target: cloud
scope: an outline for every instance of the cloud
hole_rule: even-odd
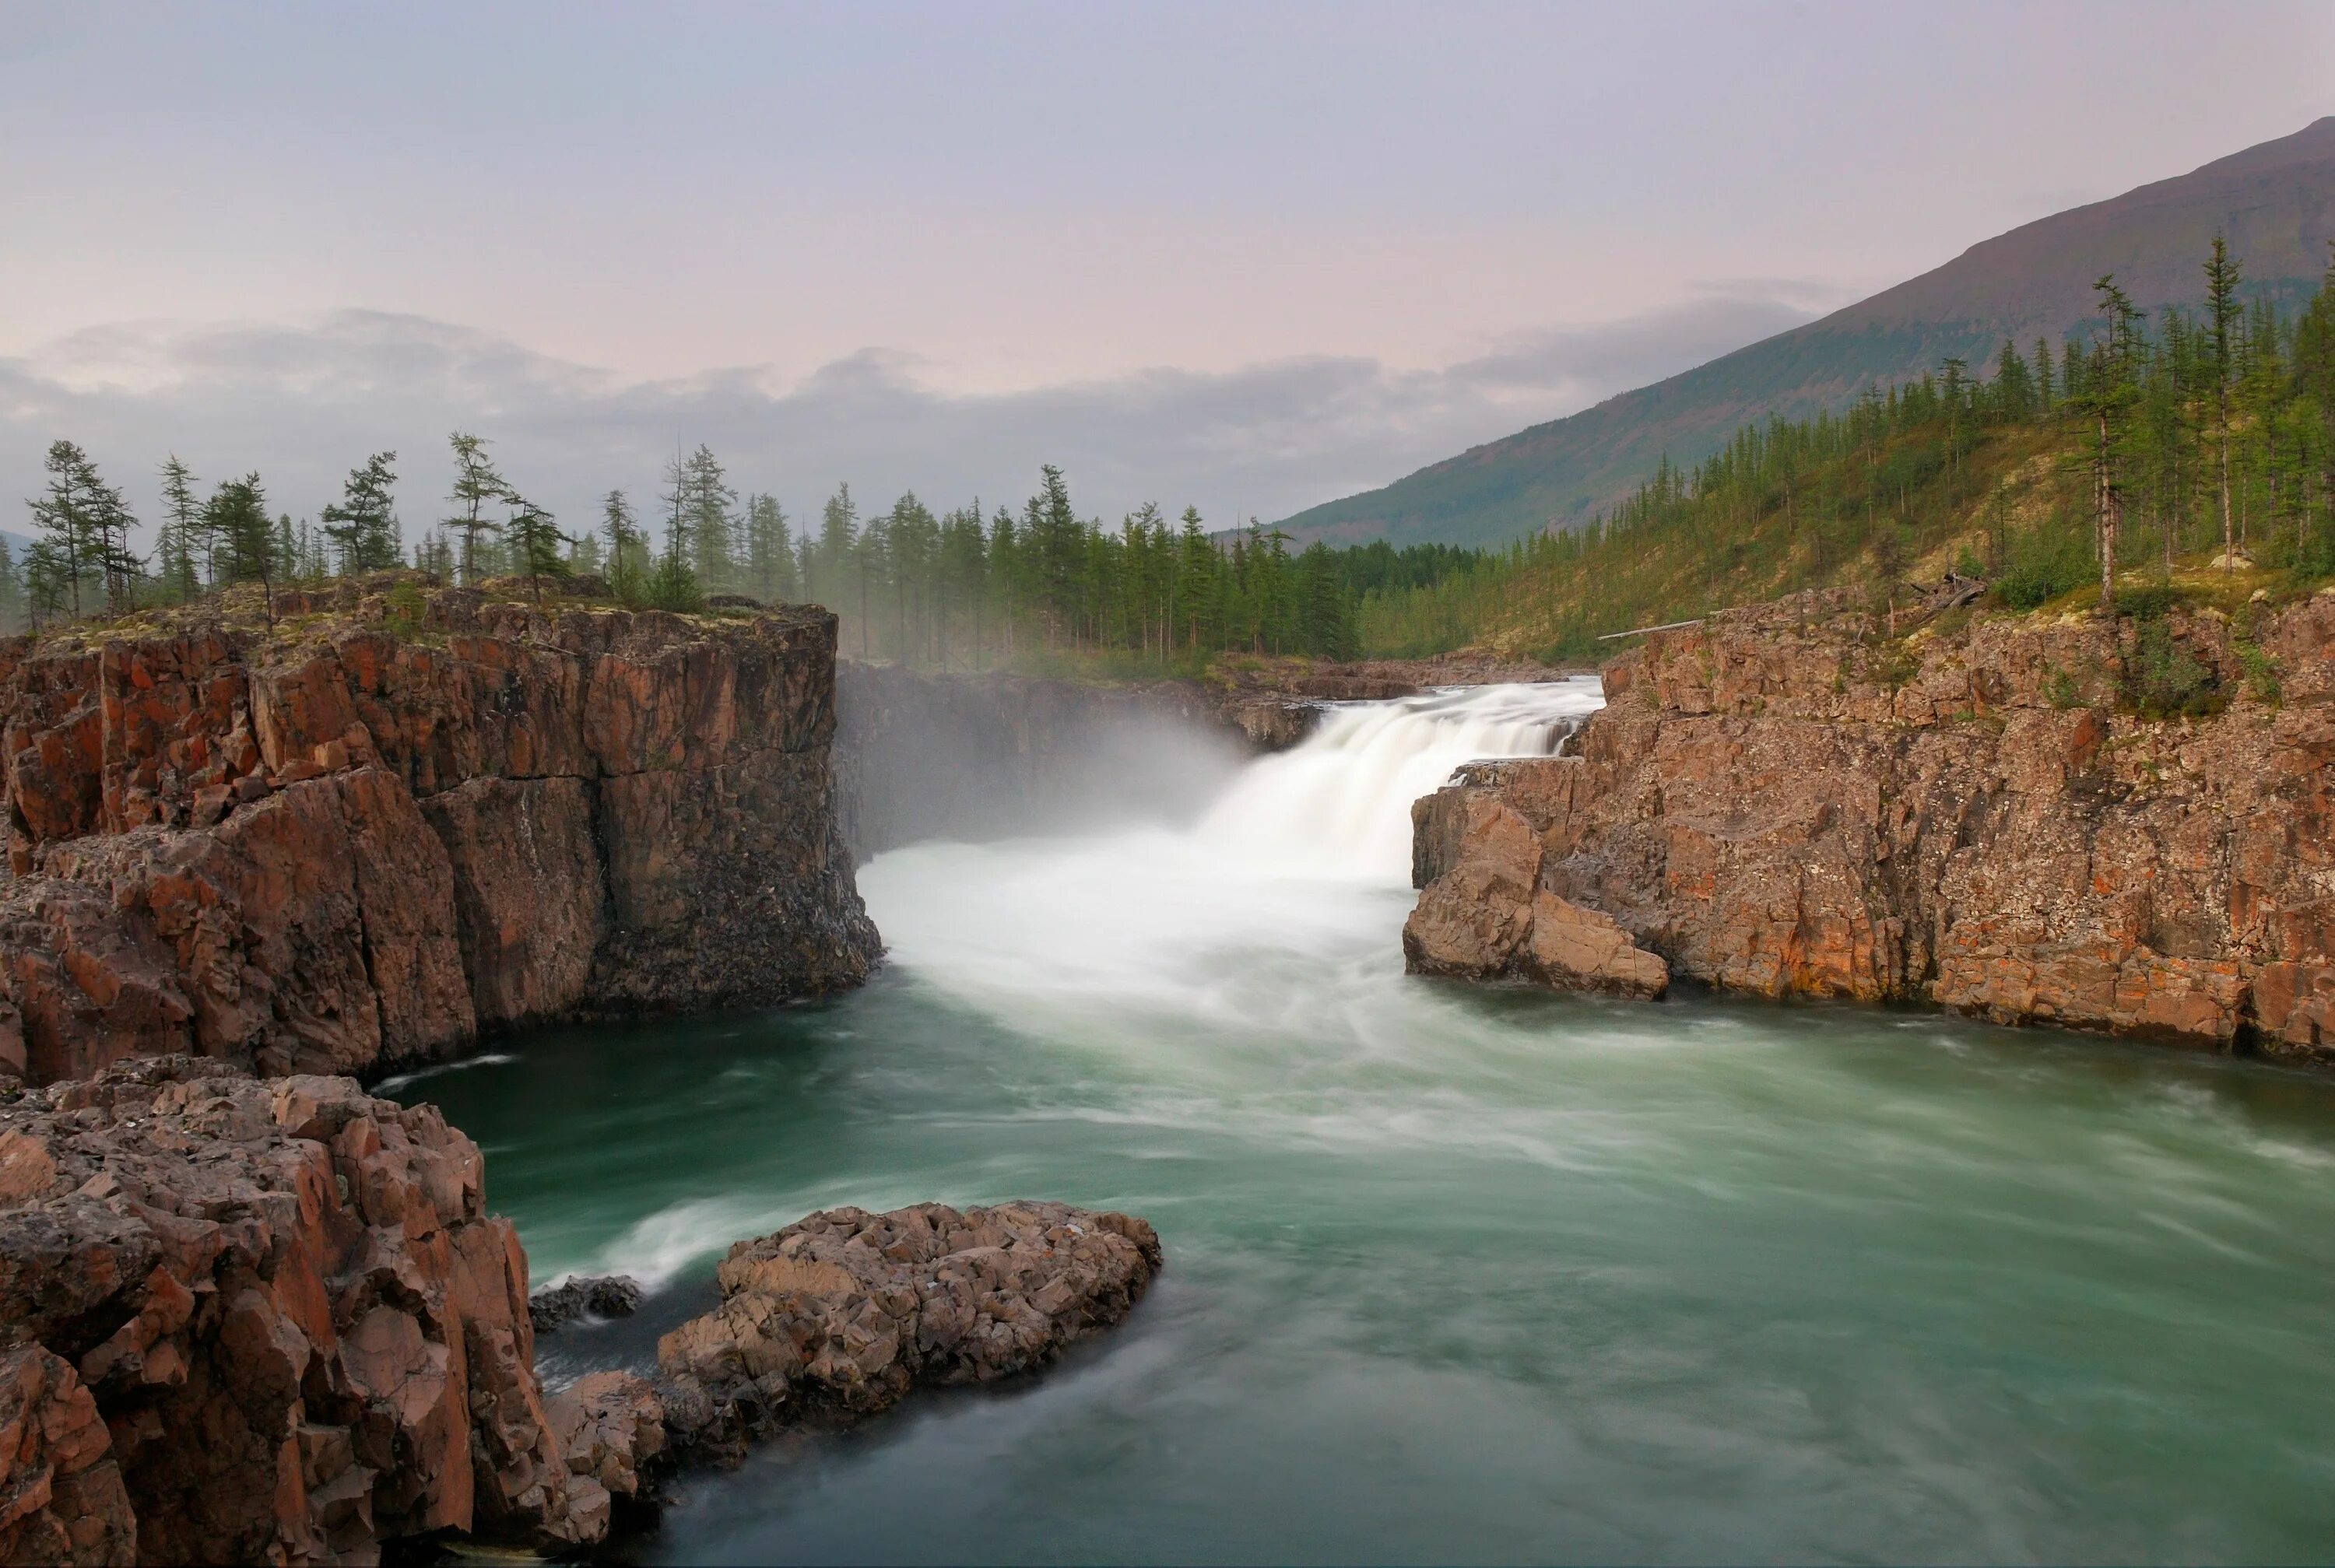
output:
[[[912,354],[869,347],[781,386],[761,366],[724,367],[674,380],[629,382],[472,328],[412,315],[350,310],[308,325],[122,324],[79,333],[0,364],[0,497],[34,495],[47,441],[73,438],[150,509],[155,466],[174,451],[207,480],[257,469],[276,506],[312,517],[371,450],[399,451],[400,508],[410,540],[441,510],[448,431],[484,433],[513,481],[573,528],[588,524],[611,487],[649,502],[662,465],[678,446],[712,445],[741,489],[769,489],[801,517],[842,480],[876,507],[910,488],[935,504],[1017,502],[1045,461],[1064,466],[1081,509],[1113,518],[1148,498],[1177,510],[1189,501],[1219,526],[1251,514],[1269,518],[1388,480],[1458,450],[1668,374],[1807,318],[1797,301],[1755,293],[1718,293],[1628,321],[1523,333],[1441,370],[1401,370],[1366,357],[1294,357],[1220,373],[1154,368],[1108,379],[977,394],[935,390]]]

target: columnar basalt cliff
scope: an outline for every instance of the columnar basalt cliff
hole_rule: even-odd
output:
[[[2253,605],[2238,617],[2175,608],[2144,619],[1982,617],[1894,639],[1838,601],[1799,601],[1718,615],[1698,628],[1657,635],[1605,671],[1608,701],[1562,757],[1478,765],[1415,807],[1415,880],[1424,891],[1405,935],[1413,967],[1464,974],[1526,973],[1536,895],[1603,915],[1676,974],[1761,993],[1921,1000],[2005,1021],[2040,1021],[2335,1060],[2335,594],[2281,607]]]
[[[480,1151],[434,1110],[373,1099],[345,1077],[254,1080],[228,1064],[181,1056],[129,1061],[0,1106],[0,1563],[308,1563],[374,1561],[382,1539],[453,1533],[537,1549],[573,1548],[605,1534],[615,1489],[637,1487],[632,1469],[611,1466],[584,1414],[545,1400],[534,1373],[525,1258],[509,1222],[485,1214]]]
[[[83,1074],[122,1056],[182,1050],[247,1062],[265,1072],[366,1070],[455,1050],[485,1030],[568,1015],[744,1005],[856,984],[880,953],[838,834],[828,756],[834,721],[834,617],[812,608],[698,618],[554,602],[548,608],[444,589],[393,605],[378,581],[347,584],[329,595],[278,595],[273,629],[181,620],[0,645],[0,737],[11,880],[0,893],[0,1065],[41,1080]]]

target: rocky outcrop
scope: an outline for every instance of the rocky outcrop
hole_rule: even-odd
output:
[[[2335,1059],[2335,594],[2277,608],[2257,605],[2238,618],[2176,609],[2141,619],[1982,617],[1894,638],[1838,601],[1802,601],[1718,615],[1697,628],[1657,635],[1606,670],[1607,703],[1562,757],[1483,764],[1415,807],[1416,964],[1467,970],[1470,955],[1519,944],[1517,884],[1603,915],[1679,975],[1762,993],[1920,1000],[2006,1021],[2039,1021]]]
[[[538,1333],[552,1332],[569,1323],[628,1316],[637,1312],[644,1296],[641,1284],[629,1275],[575,1276],[531,1293],[528,1303],[529,1318]]]
[[[665,1410],[662,1398],[648,1379],[619,1370],[589,1373],[551,1397],[546,1405],[552,1434],[574,1476],[588,1478],[615,1501],[645,1503],[654,1471],[666,1457]]]
[[[534,1375],[525,1259],[509,1223],[485,1214],[480,1150],[431,1109],[369,1099],[350,1079],[305,1076],[258,1081],[223,1063],[179,1056],[132,1061],[0,1105],[0,1561],[127,1562],[139,1561],[310,1563],[372,1560],[382,1539],[455,1532],[534,1548],[573,1547],[605,1531],[610,1498],[596,1471],[570,1466]]]
[[[104,1422],[90,1392],[66,1361],[35,1344],[0,1351],[0,1563],[10,1565],[69,1564],[75,1568],[107,1568],[137,1561],[136,1524]]]
[[[182,1050],[250,1063],[264,1072],[366,1071],[458,1049],[480,1031],[566,1016],[761,1003],[857,983],[881,951],[853,886],[832,804],[834,618],[811,608],[695,618],[555,602],[549,608],[443,589],[424,595],[376,579],[317,595],[279,595],[272,630],[152,618],[100,633],[0,644],[0,731],[10,879],[0,891],[0,1065],[41,1081],[86,1073],[121,1057]]]
[[[718,1453],[783,1424],[861,1417],[889,1407],[916,1384],[979,1382],[1032,1370],[1051,1360],[1069,1342],[1125,1317],[1162,1263],[1158,1237],[1146,1222],[1124,1215],[1080,1210],[1058,1203],[1025,1202],[961,1211],[933,1203],[877,1215],[852,1207],[815,1214],[773,1234],[735,1244],[717,1272],[722,1304],[664,1337],[659,1347],[668,1424],[681,1445]]]
[[[1512,977],[1535,980],[1562,989],[1603,991],[1645,998],[1660,997],[1668,986],[1668,969],[1661,958],[1638,947],[1617,922],[1558,896],[1540,885],[1545,849],[1539,835],[1522,815],[1488,792],[1478,791],[1460,803],[1455,820],[1438,825],[1452,839],[1450,866],[1429,883],[1403,931],[1407,966],[1414,972],[1477,979]]]

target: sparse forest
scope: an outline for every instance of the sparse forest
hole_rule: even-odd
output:
[[[453,433],[445,497],[409,546],[397,511],[398,453],[372,453],[313,522],[272,508],[258,473],[219,479],[208,493],[175,455],[160,466],[154,545],[139,552],[132,504],[79,445],[60,440],[47,452],[48,486],[28,502],[35,540],[19,559],[0,547],[0,620],[14,630],[189,600],[233,583],[294,585],[407,564],[454,582],[593,578],[617,602],[689,612],[726,597],[822,603],[840,615],[845,653],[938,669],[1073,668],[1109,673],[1196,667],[1218,653],[1428,655],[1475,644],[1565,659],[1593,653],[1602,634],[1842,581],[1893,597],[1916,570],[1986,576],[1999,603],[2028,609],[2096,582],[2156,580],[2217,565],[2310,582],[2335,574],[2335,271],[2299,313],[2244,300],[2243,264],[2217,240],[2202,267],[2200,305],[2149,322],[2104,277],[2098,321],[2061,343],[2005,344],[1991,365],[1949,362],[1913,384],[1868,388],[1846,411],[1743,427],[1719,453],[1689,469],[1664,461],[1636,493],[1585,528],[1481,552],[1439,545],[1291,547],[1287,537],[1255,522],[1231,531],[1148,504],[1114,524],[1078,515],[1062,470],[1049,465],[1020,507],[933,508],[912,493],[876,512],[840,485],[815,519],[791,518],[770,494],[741,494],[709,448],[676,453],[643,502],[611,489],[595,518],[563,525],[506,478],[485,438]]]
[[[2098,280],[2099,317],[2061,343],[2007,344],[1985,367],[1952,361],[1910,385],[1869,389],[1844,412],[1743,427],[1719,453],[1689,469],[1665,461],[1634,495],[1585,528],[1454,559],[1431,581],[1375,588],[1360,600],[1361,640],[1373,653],[1425,654],[1473,643],[1574,660],[1596,652],[1600,635],[1831,584],[1860,585],[1883,600],[1950,569],[1989,579],[1995,602],[2022,610],[2105,584],[2117,595],[2216,572],[2302,588],[2335,575],[2335,267],[2298,313],[2243,298],[2243,264],[2218,241],[2202,263],[2199,305],[2146,320],[2108,276]]]

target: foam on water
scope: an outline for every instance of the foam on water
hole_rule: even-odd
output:
[[[1137,1007],[1161,1022],[1226,1032],[1370,1040],[1401,968],[1394,937],[1409,899],[1412,803],[1471,760],[1549,754],[1602,700],[1597,681],[1589,678],[1430,692],[1397,702],[1340,706],[1296,749],[1248,764],[1197,822],[1183,829],[1138,825],[1086,836],[982,845],[919,844],[878,857],[862,871],[859,883],[897,966],[964,1001],[1085,1035],[1096,1015]]]

